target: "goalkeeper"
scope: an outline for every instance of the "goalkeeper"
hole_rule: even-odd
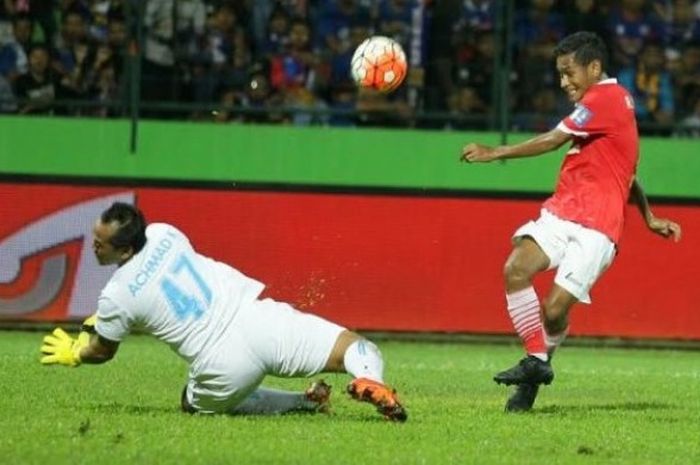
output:
[[[287,304],[258,298],[265,286],[229,266],[197,253],[185,235],[172,225],[161,223],[146,225],[142,212],[131,205],[117,202],[103,212],[94,227],[93,249],[99,264],[119,266],[99,296],[97,314],[87,320],[76,340],[59,328],[44,338],[42,364],[76,367],[83,363],[104,363],[113,358],[126,335],[136,326],[144,328],[168,345],[189,363],[189,378],[181,397],[181,408],[189,413],[270,414],[298,410],[327,411],[330,387],[322,381],[314,383],[305,392],[299,393],[259,387],[266,375],[285,377],[307,377],[323,372],[347,372],[354,378],[347,387],[348,393],[355,399],[372,403],[386,419],[405,422],[407,416],[393,389],[384,384],[382,355],[376,345],[355,333],[319,317],[298,311]]]

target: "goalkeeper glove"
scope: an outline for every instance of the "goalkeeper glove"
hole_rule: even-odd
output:
[[[77,339],[70,337],[62,328],[56,328],[53,333],[44,337],[41,351],[44,355],[41,359],[41,364],[57,364],[75,367],[80,365],[81,361],[80,353],[81,349],[89,344],[90,335],[84,331]]]

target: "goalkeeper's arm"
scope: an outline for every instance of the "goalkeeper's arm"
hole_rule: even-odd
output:
[[[90,342],[80,350],[80,358],[82,363],[95,364],[99,364],[112,360],[118,349],[120,343],[108,340],[97,334],[90,336]]]
[[[82,363],[95,364],[100,364],[108,361],[112,359],[118,350],[119,343],[104,338],[95,332],[96,315],[92,315],[83,322],[81,329],[81,337],[84,333],[89,335],[89,341],[80,351],[80,358]]]
[[[100,364],[112,359],[118,350],[119,343],[106,339],[95,333],[94,328],[95,316],[87,319],[84,323],[81,331],[77,338],[73,338],[60,328],[56,328],[52,333],[44,337],[41,349],[42,355],[41,364],[52,365],[56,364],[75,367],[83,363]]]

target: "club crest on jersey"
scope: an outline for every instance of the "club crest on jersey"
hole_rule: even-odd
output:
[[[569,117],[576,126],[581,127],[585,125],[589,121],[593,114],[589,109],[582,105],[578,105]]]

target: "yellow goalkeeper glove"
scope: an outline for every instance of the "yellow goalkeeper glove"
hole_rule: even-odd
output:
[[[44,337],[41,351],[44,355],[41,359],[41,364],[57,364],[75,367],[80,365],[81,361],[80,353],[81,349],[89,344],[90,335],[85,332],[75,339],[70,336],[61,328],[56,328],[51,334]]]

